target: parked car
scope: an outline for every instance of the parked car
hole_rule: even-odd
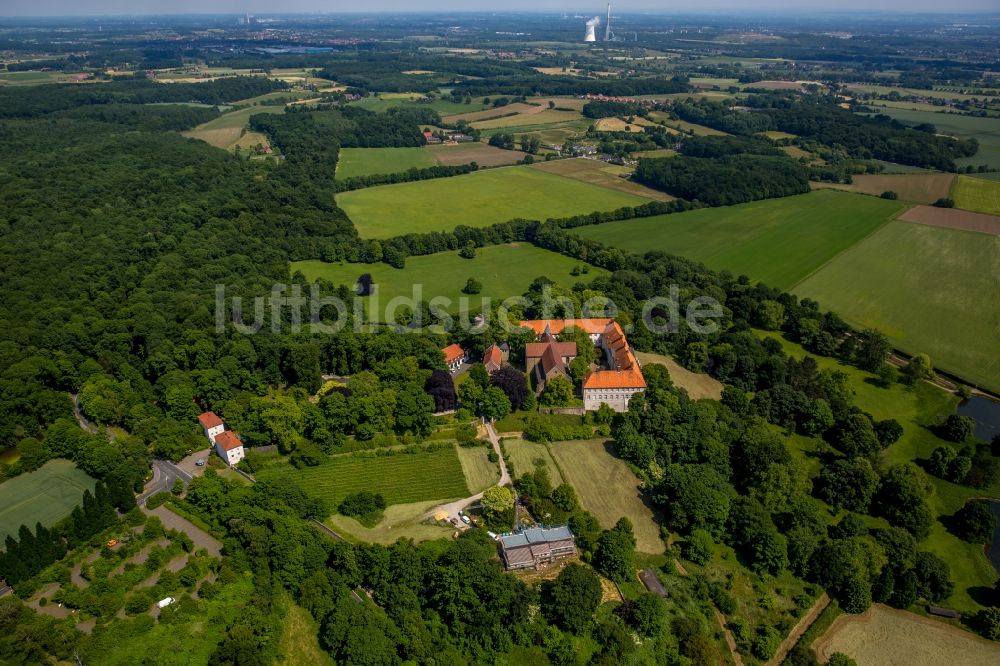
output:
[[[162,609],[172,604],[176,601],[174,597],[167,597],[157,602],[157,606]]]
[[[469,517],[468,516],[463,514],[461,517],[461,520],[468,525],[471,525],[471,521]]]
[[[206,462],[204,458],[200,458],[196,460],[196,466],[200,467],[205,466]]]

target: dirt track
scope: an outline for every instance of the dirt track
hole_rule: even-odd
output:
[[[976,232],[994,235],[1000,235],[1000,217],[956,209],[938,208],[931,206],[917,206],[905,212],[896,219],[901,221],[953,229]]]

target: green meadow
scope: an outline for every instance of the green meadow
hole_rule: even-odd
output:
[[[438,164],[433,153],[422,147],[403,147],[401,148],[345,148],[340,151],[336,173],[337,178],[342,179],[376,174],[395,173],[406,171],[411,168],[421,169],[434,166]]]
[[[854,247],[795,287],[794,293],[817,300],[823,308],[833,310],[857,327],[875,327],[884,332],[898,348],[910,353],[928,353],[935,366],[957,374],[965,380],[1000,391],[1000,273],[1000,237],[991,235],[894,221]]]
[[[481,227],[518,218],[541,220],[609,210],[646,203],[646,199],[573,180],[526,167],[510,167],[481,171],[461,176],[367,188],[343,193],[337,196],[337,202],[349,216],[363,238],[386,238],[409,233],[450,230],[459,225]]]
[[[1000,182],[988,180],[967,176],[959,176],[954,186],[953,197],[956,207],[972,211],[996,215],[1000,215]]]
[[[301,271],[309,282],[322,278],[336,284],[354,285],[362,273],[370,273],[377,288],[380,315],[384,314],[385,305],[396,296],[413,296],[415,285],[420,285],[422,301],[443,295],[455,304],[447,309],[455,313],[459,297],[467,297],[472,310],[479,310],[484,296],[497,301],[524,293],[535,278],[543,276],[565,286],[608,274],[605,270],[593,267],[585,275],[573,276],[570,272],[576,267],[582,267],[583,263],[562,255],[524,243],[479,248],[474,259],[464,259],[455,251],[408,257],[404,269],[397,269],[383,263],[369,264],[329,263],[316,260],[292,262],[291,272]],[[470,276],[482,284],[482,291],[476,295],[465,295],[461,291]],[[374,306],[373,297],[364,298],[367,311]]]
[[[33,530],[37,522],[49,527],[69,515],[74,507],[81,502],[85,489],[94,490],[95,480],[77,467],[70,460],[56,459],[48,462],[36,471],[19,475],[0,484],[0,543],[9,535],[15,535],[22,524],[28,525]]]
[[[825,190],[797,196],[754,202],[735,206],[705,209],[676,214],[621,221],[575,229],[580,236],[636,253],[659,250],[702,262],[714,269],[743,274],[777,288],[788,289],[833,258],[882,226],[903,209],[899,203],[856,194]]]

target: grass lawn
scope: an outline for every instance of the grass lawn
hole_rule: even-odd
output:
[[[658,364],[666,367],[674,385],[687,391],[692,399],[706,399],[721,400],[723,384],[706,373],[694,373],[681,366],[672,358],[668,356],[647,352],[637,352],[637,357],[641,365]]]
[[[379,320],[384,320],[386,305],[397,296],[413,297],[415,288],[420,287],[419,301],[441,296],[451,299],[452,305],[446,308],[449,312],[459,312],[459,298],[467,298],[470,309],[479,310],[485,297],[497,302],[509,297],[523,294],[535,278],[545,276],[561,285],[570,286],[577,282],[588,282],[596,277],[607,275],[606,270],[588,266],[588,273],[573,277],[570,272],[583,264],[571,258],[524,243],[479,247],[474,259],[464,259],[455,251],[407,258],[405,267],[400,270],[383,263],[371,264],[328,263],[317,260],[292,262],[290,272],[301,271],[310,282],[322,278],[337,284],[354,285],[362,273],[370,273],[376,285],[377,303],[372,295],[363,299],[368,313],[376,309]],[[465,295],[461,291],[470,276],[482,283],[482,291],[475,295]]]
[[[1000,215],[1000,182],[993,181],[967,176],[959,176],[955,185],[954,198],[956,207],[968,210],[995,215]]]
[[[581,236],[636,253],[659,250],[703,262],[713,269],[743,274],[777,288],[788,289],[830,260],[876,230],[902,209],[902,204],[866,196],[832,191],[817,191],[808,194],[662,216],[621,221],[579,228],[573,231]]]
[[[482,227],[519,218],[541,220],[609,210],[646,203],[646,199],[587,184],[524,167],[509,167],[478,172],[462,176],[368,188],[339,194],[337,201],[354,223],[363,238],[385,238],[403,234],[452,229],[459,225]]]
[[[488,454],[493,448],[487,445],[483,445],[472,447],[460,447],[456,445],[456,450],[469,490],[475,494],[496,484],[500,477],[499,465],[489,461]]]
[[[813,356],[820,367],[844,371],[855,394],[854,403],[877,419],[895,418],[903,427],[903,436],[882,454],[881,465],[886,466],[928,459],[934,448],[948,444],[932,433],[928,428],[956,410],[958,398],[925,382],[910,388],[898,383],[884,390],[868,381],[872,376],[852,366],[846,366],[831,358]],[[968,593],[971,588],[992,587],[997,575],[980,546],[967,543],[948,532],[940,521],[935,521],[930,535],[920,546],[940,556],[949,563],[956,592],[942,604],[965,612],[980,608]],[[968,498],[984,496],[1000,497],[1000,482],[985,490],[978,490],[950,483],[927,475],[934,490],[929,500],[930,506],[939,517],[954,514]],[[777,339],[788,354],[801,358],[808,354],[799,346],[771,333],[763,334]],[[794,437],[791,443],[795,449],[801,441],[816,442],[803,437]],[[818,468],[810,466],[812,473],[818,473]]]
[[[385,510],[382,520],[372,528],[363,527],[357,520],[338,514],[334,514],[326,519],[325,524],[341,534],[362,541],[389,545],[401,538],[408,538],[418,542],[448,537],[454,532],[454,528],[439,525],[424,519],[425,514],[441,502],[435,501],[391,505]]]
[[[395,453],[391,455],[352,454],[333,456],[317,467],[297,469],[286,463],[275,464],[260,471],[258,477],[262,479],[290,479],[297,483],[310,495],[326,500],[332,510],[348,495],[364,490],[383,495],[388,505],[461,498],[470,494],[458,456],[453,445],[436,450],[413,453]]]
[[[36,471],[19,475],[0,484],[0,543],[9,535],[15,535],[22,524],[28,525],[33,530],[38,521],[48,527],[69,515],[75,506],[80,503],[85,490],[93,491],[96,481],[68,460],[56,459],[48,462]]]
[[[1000,346],[996,337],[1000,326],[1000,278],[996,271],[1000,263],[1000,237],[923,225],[893,222],[843,254],[794,288],[794,292],[801,297],[809,296],[858,327],[876,327],[885,333],[897,347],[911,353],[927,352],[936,366],[956,374],[967,381],[996,390],[1000,389]]]
[[[517,478],[527,473],[534,471],[537,461],[541,461],[548,472],[553,488],[563,483],[563,478],[550,453],[549,445],[542,443],[532,442],[517,438],[506,438],[504,442],[505,458],[512,478]]]
[[[652,511],[643,501],[638,479],[627,465],[609,451],[607,442],[603,439],[554,442],[549,449],[562,477],[576,490],[582,507],[593,514],[604,528],[611,528],[620,517],[627,517],[632,522],[635,532],[638,552],[656,554],[663,553],[664,545]]]
[[[226,113],[214,119],[182,133],[183,136],[201,140],[213,146],[224,149],[231,149],[239,140],[243,129],[247,126],[250,116],[262,113],[284,113],[284,106],[255,106],[240,109]]]

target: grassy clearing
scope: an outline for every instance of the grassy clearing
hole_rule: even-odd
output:
[[[649,117],[660,122],[666,126],[680,131],[686,134],[692,134],[696,136],[720,136],[727,135],[727,133],[704,126],[681,120],[670,119],[669,115],[664,112],[656,112],[649,114]]]
[[[334,661],[327,653],[320,648],[318,641],[319,626],[308,611],[293,603],[290,599],[286,599],[286,611],[282,633],[278,647],[278,656],[275,662],[275,666],[296,666],[300,664],[309,664],[317,666],[334,666]]]
[[[496,484],[500,475],[498,465],[489,461],[488,454],[493,448],[486,445],[471,447],[460,447],[456,445],[458,457],[469,490],[474,493],[480,492]]]
[[[278,106],[257,106],[240,109],[226,113],[189,131],[182,132],[183,136],[201,140],[213,146],[224,149],[231,149],[240,140],[243,129],[247,127],[250,116],[261,113],[284,113],[284,107]]]
[[[620,517],[628,517],[634,527],[638,551],[646,553],[656,554],[664,552],[664,545],[652,511],[643,501],[638,479],[624,462],[612,455],[604,438],[553,443],[550,447],[550,451],[564,479],[576,489],[582,507],[593,514],[604,528],[611,528]]]
[[[538,461],[546,468],[549,474],[553,487],[560,485],[564,480],[550,453],[549,445],[529,441],[517,438],[506,438],[504,443],[505,459],[512,477],[517,478],[534,470]]]
[[[258,477],[262,479],[290,479],[296,482],[309,494],[327,501],[329,507],[334,508],[348,495],[364,490],[382,494],[388,505],[460,498],[469,494],[462,468],[454,447],[445,447],[437,450],[379,456],[350,454],[332,457],[317,467],[297,469],[286,463],[279,463],[260,471]]]
[[[954,194],[955,205],[960,208],[972,211],[996,215],[1000,215],[1000,182],[965,176],[959,176],[955,185]]]
[[[539,107],[532,107],[533,111],[509,116],[476,122],[470,124],[477,129],[501,129],[518,128],[524,126],[542,126],[581,120],[580,112],[572,111],[558,111],[554,109],[543,109],[539,111],[534,111]]]
[[[841,615],[832,625],[825,635],[816,642],[815,650],[823,663],[835,652],[846,654],[860,664],[893,664],[930,665],[950,663],[966,666],[992,666],[1000,661],[1000,644],[988,641],[948,624],[884,606],[877,604],[861,615]]]
[[[637,253],[660,250],[703,262],[712,268],[750,276],[773,287],[788,289],[837,255],[869,235],[898,213],[902,207],[899,203],[853,194],[818,190],[809,194],[669,215],[607,223],[575,229],[580,236]]]
[[[597,185],[626,193],[662,201],[668,201],[674,199],[669,195],[621,177],[632,173],[632,168],[606,164],[599,160],[583,158],[576,158],[537,163],[532,167],[548,173],[552,173],[590,184]]]
[[[903,436],[882,454],[881,465],[886,466],[928,459],[933,449],[946,443],[934,435],[929,428],[956,410],[958,398],[927,383],[921,383],[911,388],[896,384],[884,389],[872,384],[870,375],[852,366],[843,365],[834,359],[813,356],[820,368],[834,369],[846,373],[855,395],[855,404],[878,420],[894,418],[903,426]],[[980,608],[968,593],[974,587],[991,587],[998,576],[984,554],[982,547],[964,542],[947,531],[941,522],[935,521],[930,535],[920,546],[944,558],[949,564],[956,591],[942,605],[967,612]],[[1000,482],[984,491],[960,486],[928,476],[934,491],[929,500],[931,507],[938,516],[951,515],[961,507],[967,499],[978,496],[1000,496]],[[801,347],[774,334],[766,333],[780,342],[785,352],[799,358],[808,355]],[[817,440],[796,436],[792,441],[793,449],[816,450]],[[819,473],[819,467],[816,459],[803,452],[813,475]]]
[[[85,490],[93,491],[96,481],[68,460],[56,459],[50,461],[34,472],[19,475],[0,484],[0,543],[9,535],[16,535],[20,525],[25,524],[32,528],[39,522],[48,527],[66,517],[81,500]]]
[[[666,367],[674,385],[687,391],[691,399],[706,399],[721,400],[723,384],[706,373],[694,373],[681,366],[672,358],[668,356],[646,352],[638,352],[637,356],[641,365],[658,364]]]
[[[361,541],[386,545],[392,544],[400,538],[412,539],[417,542],[449,537],[453,533],[454,528],[438,525],[425,518],[428,512],[441,502],[431,501],[391,505],[385,510],[382,520],[372,528],[363,527],[357,520],[337,514],[330,516],[324,523],[339,533]]]
[[[897,193],[900,200],[926,204],[934,203],[940,198],[948,198],[955,179],[955,174],[935,173],[924,173],[920,174],[892,175],[866,175],[854,176],[852,184],[814,183],[815,188],[829,188],[878,196],[887,191],[893,191]]]
[[[362,237],[386,238],[405,233],[452,229],[458,225],[485,226],[517,218],[538,219],[567,216],[642,204],[645,199],[549,174],[532,168],[511,167],[483,171],[456,177],[368,188],[339,194],[337,200],[353,221]]]
[[[472,123],[482,122],[509,116],[538,113],[544,110],[544,106],[535,106],[524,103],[514,103],[499,107],[491,107],[480,109],[465,108],[458,113],[446,116],[442,119],[447,123],[452,124],[462,120]]]
[[[371,264],[328,263],[316,260],[293,262],[290,272],[301,271],[310,282],[322,278],[337,284],[354,285],[362,273],[371,273],[377,289],[378,303],[371,297],[363,298],[366,311],[382,319],[390,299],[399,296],[413,296],[415,287],[420,286],[421,294],[418,300],[444,296],[454,303],[447,310],[456,313],[460,298],[467,298],[470,308],[479,310],[485,297],[497,302],[509,297],[523,294],[535,278],[544,276],[568,287],[579,281],[586,282],[608,273],[603,269],[589,266],[587,275],[571,276],[572,270],[584,264],[566,256],[523,243],[478,248],[475,259],[464,259],[455,251],[407,258],[405,268],[397,269],[383,263]],[[470,276],[482,283],[482,292],[469,296],[461,292]]]
[[[964,379],[996,390],[1000,389],[1000,356],[997,352],[997,332],[1000,328],[1000,293],[996,268],[1000,263],[1000,237],[894,221],[843,254],[796,287],[794,293],[815,299],[856,326],[880,328],[899,348],[911,353],[927,352],[936,366],[957,374]]]

